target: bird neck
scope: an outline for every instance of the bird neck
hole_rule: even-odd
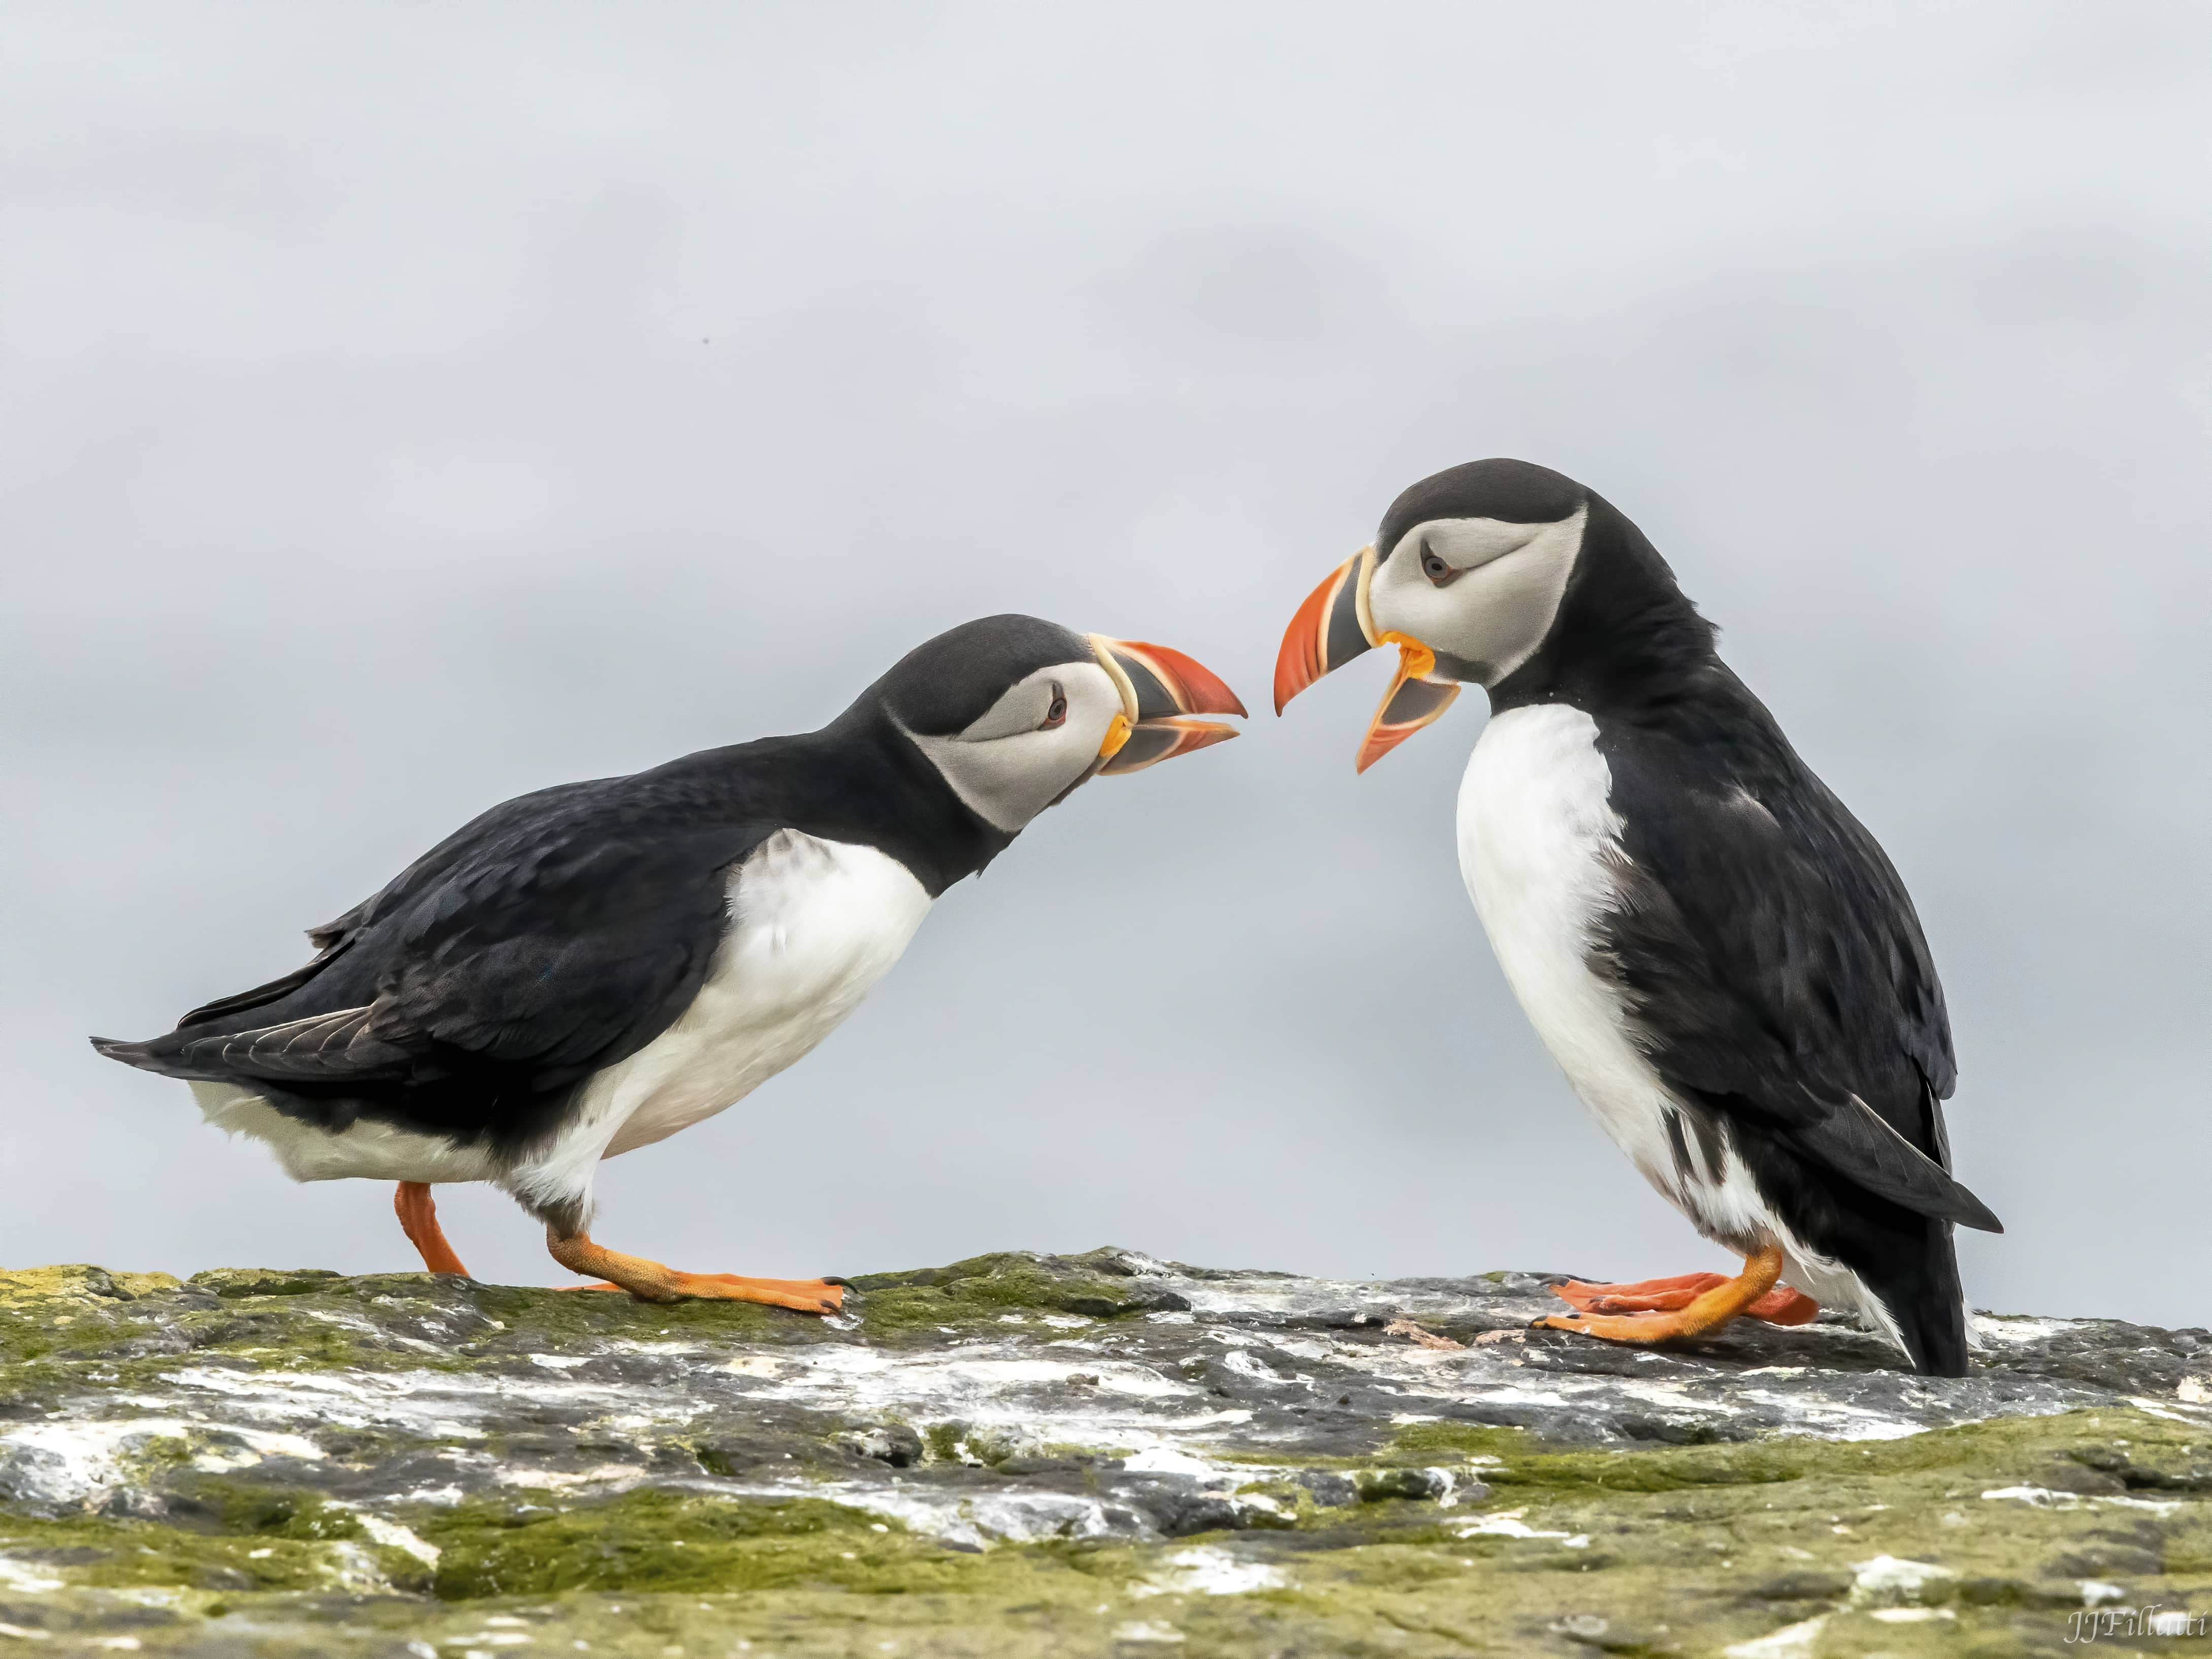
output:
[[[987,866],[1016,836],[984,819],[965,803],[880,702],[865,696],[825,728],[790,740],[809,756],[808,769],[815,787],[862,839],[896,858],[915,873],[933,896]]]
[[[1602,720],[1688,732],[1735,716],[1741,701],[1754,702],[1715,650],[1716,631],[1680,590],[1669,567],[1633,523],[1601,499],[1592,495],[1583,544],[1552,628],[1539,650],[1489,690],[1492,711],[1542,703],[1566,703]]]
[[[981,870],[1014,838],[981,819],[963,804],[885,714],[858,706],[814,732],[767,738],[688,756],[649,773],[659,809],[696,828],[770,830],[787,827],[823,840],[871,847],[899,862],[934,899],[954,883]]]

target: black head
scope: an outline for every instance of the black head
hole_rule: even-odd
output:
[[[1384,515],[1375,542],[1379,557],[1387,561],[1406,543],[1408,532],[1425,523],[1481,520],[1517,526],[1549,525],[1571,519],[1587,504],[1590,494],[1576,481],[1547,468],[1506,457],[1468,462],[1431,475],[1401,492]]]
[[[1187,717],[1200,713],[1244,714],[1243,706],[1224,684],[1193,659],[1165,647],[1080,634],[1035,617],[1009,613],[963,623],[917,647],[878,681],[861,701],[886,713],[971,812],[1009,836],[1094,775],[1132,771],[1236,735],[1234,727]]]
[[[1012,688],[1051,668],[1097,663],[1086,637],[1039,618],[1012,613],[967,621],[930,639],[908,652],[873,684],[870,692],[910,734],[947,738],[966,730],[988,713]]]
[[[1469,463],[1428,477],[1401,493],[1385,514],[1376,542],[1334,573],[1302,606],[1286,633],[1276,672],[1277,707],[1341,663],[1381,643],[1401,647],[1401,668],[1360,752],[1363,768],[1446,710],[1463,681],[1483,684],[1497,706],[1557,696],[1604,696],[1650,673],[1653,664],[1710,653],[1711,632],[1675,586],[1671,571],[1632,524],[1593,492],[1559,472],[1502,457]]]

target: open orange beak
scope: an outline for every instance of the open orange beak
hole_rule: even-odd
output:
[[[1396,644],[1401,653],[1397,672],[1367,731],[1355,763],[1360,773],[1415,732],[1441,717],[1462,689],[1455,680],[1435,676],[1436,655],[1430,647],[1401,633],[1376,630],[1368,605],[1376,558],[1372,546],[1363,549],[1329,574],[1299,606],[1284,635],[1274,674],[1274,700],[1279,716],[1290,700],[1331,671],[1378,645]]]
[[[1111,724],[1100,752],[1099,773],[1110,775],[1133,772],[1238,736],[1237,727],[1191,716],[1211,714],[1247,715],[1246,707],[1222,679],[1188,655],[1157,644],[1089,635],[1094,653],[1121,692],[1124,710]]]

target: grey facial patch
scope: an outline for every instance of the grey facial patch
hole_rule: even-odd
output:
[[[1385,557],[1418,564],[1425,550],[1460,571],[1474,569],[1523,548],[1550,526],[1510,523],[1490,519],[1428,520],[1407,532]]]
[[[1121,693],[1103,667],[1093,659],[1037,670],[1007,689],[987,712],[957,735],[908,734],[964,803],[987,822],[1008,833],[1016,832],[1089,775],[1113,718],[1124,711]],[[1057,725],[1045,725],[1055,695],[1066,699],[1064,716]]]
[[[1047,717],[1053,698],[1064,694],[1066,675],[1061,667],[1038,670],[1007,689],[989,708],[956,736],[955,741],[969,744],[987,742],[1038,729]]]
[[[1488,686],[1509,675],[1534,653],[1552,628],[1580,550],[1587,519],[1587,507],[1557,523],[1532,525],[1485,519],[1431,520],[1407,529],[1376,569],[1369,591],[1370,612],[1378,633],[1399,633],[1419,641],[1437,653],[1441,671]],[[1440,587],[1422,569],[1424,551],[1441,560],[1457,572]]]

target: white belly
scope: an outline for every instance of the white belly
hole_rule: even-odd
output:
[[[1596,722],[1578,708],[1547,704],[1510,710],[1492,719],[1480,738],[1462,781],[1456,822],[1462,875],[1503,970],[1529,1022],[1600,1125],[1648,1180],[1708,1237],[1741,1248],[1767,1241],[1782,1244],[1789,1258],[1788,1279],[1822,1300],[1852,1301],[1885,1326],[1889,1318],[1848,1270],[1805,1247],[1758,1192],[1742,1163],[1723,1146],[1717,1176],[1696,1156],[1677,1158],[1667,1117],[1678,1105],[1632,1036],[1621,995],[1589,963],[1601,916],[1615,902],[1622,823],[1610,804],[1611,770],[1595,746]]]
[[[1663,1113],[1670,1102],[1658,1075],[1632,1042],[1619,994],[1589,963],[1598,919],[1615,897],[1608,861],[1618,857],[1620,821],[1609,805],[1610,770],[1595,745],[1597,727],[1588,714],[1561,704],[1506,710],[1485,726],[1465,774],[1459,799],[1457,825],[1462,872],[1503,971],[1537,1034],[1606,1132],[1656,1187],[1680,1203]]]
[[[902,952],[931,904],[927,892],[901,864],[871,848],[825,841],[787,829],[767,839],[739,867],[728,885],[731,925],[699,995],[678,1019],[642,1050],[588,1079],[563,1127],[546,1144],[507,1164],[483,1146],[454,1146],[447,1139],[363,1119],[337,1133],[280,1113],[260,1096],[234,1085],[204,1081],[191,1085],[206,1118],[219,1127],[265,1142],[295,1181],[355,1178],[438,1182],[491,1180],[528,1201],[587,1194],[598,1160],[653,1143],[727,1108],[813,1048],[847,1017]]]
[[[453,1182],[491,1179],[500,1172],[499,1161],[483,1146],[457,1146],[445,1137],[418,1133],[365,1118],[337,1133],[280,1112],[264,1097],[242,1086],[221,1081],[196,1081],[189,1085],[206,1121],[232,1133],[243,1134],[268,1145],[289,1177],[298,1182],[350,1178],[434,1182]]]
[[[847,1018],[903,951],[932,903],[927,890],[902,865],[869,847],[822,840],[787,829],[765,841],[739,867],[729,886],[731,926],[696,1000],[666,1030],[637,1054],[594,1075],[585,1085],[573,1115],[553,1141],[518,1164],[499,1182],[527,1203],[587,1192],[597,1161],[653,1143],[731,1106],[809,1052]]]

